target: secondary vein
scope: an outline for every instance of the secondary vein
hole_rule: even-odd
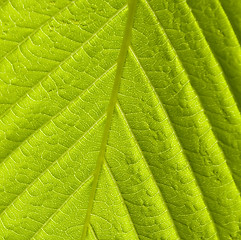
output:
[[[136,11],[137,0],[128,0],[128,15],[125,29],[122,43],[118,57],[117,62],[117,68],[113,87],[109,103],[107,110],[107,116],[104,130],[101,145],[94,172],[94,177],[91,190],[89,202],[86,214],[85,221],[81,238],[81,240],[85,240],[85,239],[90,222],[90,219],[94,201],[97,187],[99,178],[103,164],[104,164],[106,148],[109,136],[113,114],[117,101],[123,70],[128,49],[130,44],[132,28],[134,20],[135,11]]]

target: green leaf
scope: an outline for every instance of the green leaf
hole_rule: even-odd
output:
[[[241,2],[236,0],[185,0],[137,0],[135,12],[135,0],[129,0],[129,7],[126,0],[0,0],[0,205],[0,239],[13,240],[124,239],[128,240],[141,239],[232,239],[241,240],[241,31]]]

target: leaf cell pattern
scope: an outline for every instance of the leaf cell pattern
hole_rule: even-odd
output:
[[[129,9],[126,0],[0,0],[0,205],[0,240],[73,240],[81,239],[84,226],[88,226],[85,239],[144,239],[206,239],[241,239],[241,46],[241,1],[226,0],[138,0],[132,31],[131,43],[125,60],[118,97],[113,113],[104,156],[105,160],[100,172],[88,223],[86,219],[97,161],[108,116],[107,112],[118,67],[117,60],[121,47]]]

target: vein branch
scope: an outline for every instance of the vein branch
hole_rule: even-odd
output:
[[[137,3],[137,0],[128,0],[128,15],[125,29],[122,43],[117,61],[117,68],[113,87],[109,103],[107,110],[107,116],[104,130],[99,154],[97,159],[96,166],[94,172],[94,177],[88,206],[86,214],[85,221],[81,238],[81,240],[85,240],[86,235],[89,227],[91,214],[95,197],[97,187],[99,178],[101,171],[105,158],[105,154],[111,126],[112,119],[114,111],[116,105],[123,71],[123,67],[124,67],[128,49],[130,44],[132,27]]]

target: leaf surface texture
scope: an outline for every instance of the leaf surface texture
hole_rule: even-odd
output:
[[[108,109],[112,102],[112,91],[118,66],[118,58],[126,27],[129,8],[126,0],[0,0],[0,210],[0,239],[13,240],[79,240],[86,228],[86,239],[118,239],[134,240],[161,239],[165,240],[184,239],[241,239],[241,31],[241,1],[209,0],[137,0],[130,45],[120,75],[120,85],[112,114],[108,118]],[[104,151],[104,160],[99,173],[92,206],[90,201],[98,158],[101,150],[106,124],[110,119],[110,125]],[[86,223],[88,211],[90,218]]]

